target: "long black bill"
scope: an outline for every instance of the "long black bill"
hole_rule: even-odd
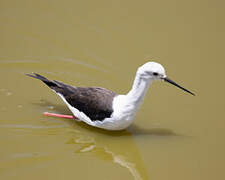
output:
[[[193,95],[194,97],[195,95],[195,94],[188,90],[179,85],[167,77],[163,78],[163,80],[178,87],[179,88]]]

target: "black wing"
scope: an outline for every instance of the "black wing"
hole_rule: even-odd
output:
[[[106,118],[110,117],[113,111],[112,107],[112,103],[113,99],[116,95],[117,94],[113,92],[104,88],[96,87],[77,87],[71,86],[55,80],[51,81],[44,77],[38,74],[33,73],[35,74],[34,75],[26,74],[27,75],[34,78],[39,79],[45,83],[45,84],[58,93],[59,93],[64,96],[64,97],[70,105],[74,107],[80,111],[84,113],[93,121],[100,120],[100,121]]]

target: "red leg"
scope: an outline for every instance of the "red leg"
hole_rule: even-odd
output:
[[[75,116],[69,115],[58,114],[54,113],[45,112],[43,113],[45,116],[56,117],[57,117],[69,119],[77,119]]]

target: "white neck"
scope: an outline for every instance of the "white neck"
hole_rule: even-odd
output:
[[[151,79],[147,79],[143,77],[142,76],[141,74],[137,72],[136,75],[135,80],[134,80],[132,88],[126,96],[127,96],[128,100],[128,102],[133,104],[136,107],[134,108],[138,108],[140,106],[144,99],[146,93],[149,87],[149,86],[152,82],[152,80]]]

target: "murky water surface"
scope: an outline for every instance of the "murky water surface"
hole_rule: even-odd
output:
[[[30,1],[26,0],[14,1],[1,0],[0,10],[0,83],[0,179],[8,180],[41,179],[104,179],[143,180],[152,179],[156,180],[169,179],[174,180],[225,179],[224,169],[225,165],[225,118],[224,114],[225,102],[224,68],[225,64],[224,41],[225,43],[224,6],[224,1],[175,1],[74,1],[70,0],[62,1]],[[137,67],[149,60],[153,60],[159,62],[165,66],[168,76],[196,93],[195,97],[185,93],[165,83],[158,82],[153,85],[148,92],[145,101],[137,115],[133,125],[123,132],[108,132],[96,129],[75,121],[46,117],[41,114],[46,111],[59,113],[70,114],[69,110],[57,96],[39,81],[26,77],[23,73],[37,72],[49,78],[59,80],[76,86],[102,86],[119,93],[126,93],[131,86]]]

